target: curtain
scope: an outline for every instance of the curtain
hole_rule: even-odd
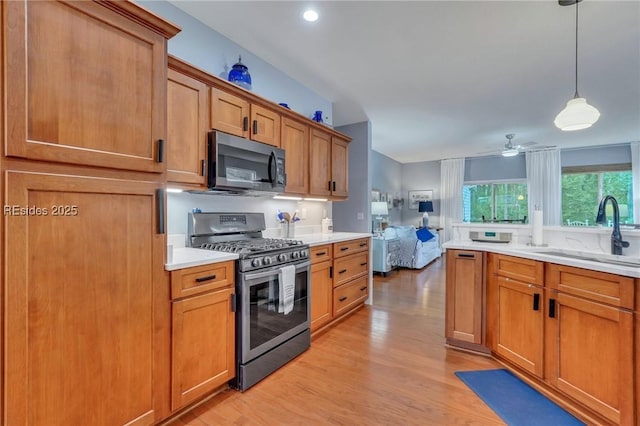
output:
[[[562,225],[562,219],[561,176],[561,170],[560,149],[552,149],[526,152],[526,169],[529,188],[529,216],[530,222],[533,215],[533,211],[537,208],[543,212],[543,223],[546,225]]]
[[[442,240],[442,244],[452,238],[452,224],[463,221],[463,188],[465,165],[465,158],[459,158],[457,159],[449,159],[441,161],[441,189],[440,194],[441,198],[440,205],[441,210],[440,219],[440,225],[443,229]]]
[[[630,147],[631,147],[632,177],[633,199],[633,223],[637,224],[640,223],[640,142],[631,142]]]

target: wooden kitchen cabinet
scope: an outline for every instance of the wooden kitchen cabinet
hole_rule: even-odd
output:
[[[285,170],[286,174],[286,184],[285,193],[292,194],[306,195],[309,190],[309,176],[308,172],[309,152],[309,128],[307,124],[286,117],[282,117],[281,148],[285,150],[286,154]]]
[[[8,170],[5,174],[5,205],[33,207],[32,213],[20,212],[5,216],[4,347],[4,425],[107,425],[124,424],[147,425],[155,423],[162,414],[157,411],[157,397],[162,394],[164,358],[163,329],[169,331],[168,280],[164,271],[165,238],[159,231],[160,219],[158,183],[110,178],[57,174]]]
[[[337,318],[351,311],[355,308],[362,305],[367,298],[369,293],[368,285],[370,274],[370,238],[361,238],[363,239],[350,240],[333,244],[333,317]]]
[[[484,275],[484,253],[479,251],[461,250],[450,250],[446,251],[446,294],[445,335],[448,345],[459,346],[469,349],[480,349],[484,341],[483,333]]]
[[[311,329],[313,333],[338,320],[348,313],[363,305],[369,294],[368,286],[370,274],[369,260],[370,254],[369,250],[370,242],[370,238],[352,240],[312,247],[310,248],[311,272]]]
[[[171,409],[175,411],[211,393],[235,377],[235,313],[232,302],[235,292],[233,278],[233,261],[224,263],[191,268],[172,272],[172,287],[183,288],[185,282],[200,284],[204,282],[206,286],[196,287],[195,295],[172,301],[172,362]]]
[[[210,107],[211,116],[210,120],[211,128],[245,138],[249,138],[249,101],[214,87],[210,88],[211,109]]]
[[[136,6],[125,2],[108,3],[67,1],[3,1],[5,58],[11,58],[5,64],[7,119],[6,156],[37,160],[160,173],[165,171],[164,155],[166,95],[166,39],[177,33],[177,28]]]
[[[208,97],[209,93],[206,84],[189,76],[170,68],[168,70],[167,101],[167,181],[205,186],[206,180],[207,139],[209,107]],[[169,63],[170,67],[172,63],[170,59]]]
[[[211,128],[256,141],[279,147],[280,143],[281,121],[280,114],[276,111],[251,102],[243,97],[212,87],[211,92]]]
[[[541,378],[543,374],[543,366],[544,318],[543,311],[544,299],[543,288],[503,276],[497,276],[494,282],[497,302],[494,308],[498,326],[497,329],[493,330],[494,352],[531,373]]]
[[[490,253],[487,257],[487,275],[486,344],[496,354],[538,377],[543,378],[544,310],[544,263],[529,259]]]
[[[317,129],[311,129],[309,161],[309,193],[313,195],[323,196],[344,197],[348,197],[348,141],[339,138]]]
[[[333,314],[337,317],[346,313],[363,303],[368,296],[368,276],[361,276],[361,277],[338,287],[334,290],[333,299]]]
[[[310,248],[311,268],[311,331],[314,332],[330,322],[333,317],[333,292],[332,269],[332,244],[328,244]]]
[[[633,384],[634,365],[633,358],[633,314],[630,308],[633,304],[633,278],[561,265],[547,264],[546,283],[549,289],[546,300],[547,305],[545,351],[545,375],[548,383],[562,392],[599,413],[615,424],[634,425],[635,390]]]

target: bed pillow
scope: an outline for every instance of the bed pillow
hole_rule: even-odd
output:
[[[417,238],[423,242],[424,242],[428,241],[434,237],[434,235],[426,228],[422,228],[418,230],[417,229],[416,234]]]

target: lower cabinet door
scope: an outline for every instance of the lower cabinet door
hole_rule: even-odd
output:
[[[561,293],[550,291],[547,300],[548,312],[546,326],[547,335],[546,346],[546,375],[549,382],[561,391],[600,413],[615,424],[626,425],[634,425],[633,346],[633,314],[629,311]]]
[[[331,273],[331,262],[327,261],[311,265],[311,332],[315,331],[330,321],[333,316],[333,287]]]
[[[166,347],[159,341],[169,325],[168,289],[163,263],[165,246],[164,235],[157,232],[157,183],[78,176],[6,171],[5,228],[4,254],[5,258],[3,378],[4,396],[3,425],[150,425],[159,419],[156,396],[169,365],[154,365],[165,358]]]
[[[482,330],[483,312],[483,279],[484,257],[482,252],[465,250],[446,250],[446,299],[445,338],[475,344],[482,344],[484,339]]]
[[[231,299],[234,292],[232,287],[172,302],[172,410],[176,410],[194,401],[222,385],[235,376],[235,344],[234,340],[235,314],[231,309]]]
[[[496,299],[497,330],[494,330],[494,351],[501,356],[542,379],[544,367],[543,362],[544,320],[543,309],[544,301],[543,288],[527,284],[508,278],[498,276],[495,281],[497,286]]]

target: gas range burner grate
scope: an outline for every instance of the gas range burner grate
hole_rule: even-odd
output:
[[[204,249],[227,252],[238,253],[255,253],[264,252],[297,246],[304,244],[302,241],[296,240],[289,240],[266,238],[256,238],[254,239],[240,240],[212,243],[203,243],[200,248]]]

